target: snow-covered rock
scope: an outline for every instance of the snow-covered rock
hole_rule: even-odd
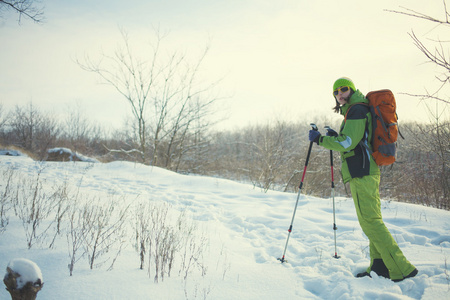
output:
[[[30,260],[23,258],[12,259],[8,264],[6,277],[11,275],[15,277],[16,281],[16,289],[21,289],[29,282],[34,286],[36,285],[41,286],[43,283],[43,277],[40,269],[37,264]]]
[[[71,149],[60,147],[56,148],[52,148],[47,151],[48,155],[46,159],[46,161],[80,161],[87,162],[98,163],[99,161],[95,159],[87,157],[83,155],[73,151]]]

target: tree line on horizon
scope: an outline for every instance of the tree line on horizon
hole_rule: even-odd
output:
[[[0,104],[0,147],[11,149],[19,149],[37,161],[46,160],[48,150],[57,147],[64,147],[89,157],[95,158],[102,162],[121,161],[131,161],[164,168],[179,173],[212,176],[248,183],[263,191],[274,190],[286,192],[297,192],[303,170],[309,143],[308,139],[309,123],[303,120],[295,122],[278,121],[261,125],[252,125],[239,129],[220,131],[213,131],[206,128],[201,131],[192,131],[188,130],[178,137],[175,133],[165,135],[158,143],[158,149],[151,146],[155,144],[150,137],[155,135],[148,133],[146,153],[140,151],[140,140],[131,126],[109,133],[83,116],[80,110],[73,110],[64,121],[59,121],[50,114],[41,111],[31,103],[23,107],[17,106],[9,111],[5,111]],[[450,169],[449,165],[450,133],[450,122],[438,120],[433,123],[402,123],[399,127],[405,139],[399,138],[397,162],[391,166],[381,168],[382,172],[380,190],[382,198],[418,204],[443,209],[450,209]],[[307,194],[327,198],[331,196],[331,180],[330,151],[314,145],[302,189]],[[350,191],[342,182],[340,174],[340,160],[339,153],[334,152],[336,196],[350,196]],[[339,127],[338,123],[330,125],[335,128]]]

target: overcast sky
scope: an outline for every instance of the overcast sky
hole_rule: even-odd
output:
[[[385,11],[386,9],[399,10],[405,7],[444,19],[442,0],[380,0],[376,1],[294,0],[290,1],[256,0],[167,0],[163,1],[145,0],[131,0],[125,1],[105,0],[87,1],[43,0],[46,21],[40,25],[24,19],[19,26],[16,13],[4,11],[0,24],[0,101],[6,109],[32,102],[38,108],[62,115],[78,103],[83,106],[89,118],[107,126],[120,127],[129,110],[126,101],[110,86],[102,84],[98,77],[81,69],[73,60],[87,54],[95,57],[102,51],[113,50],[121,40],[119,28],[124,28],[130,35],[132,41],[147,41],[152,35],[152,27],[158,26],[169,33],[168,42],[172,47],[194,53],[209,44],[211,48],[204,63],[202,71],[209,80],[224,77],[219,90],[225,95],[232,95],[222,104],[221,113],[228,118],[220,128],[262,123],[275,119],[316,121],[323,116],[337,118],[331,111],[334,101],[331,93],[334,80],[342,76],[350,77],[363,93],[377,89],[391,89],[396,95],[400,120],[428,120],[423,103],[402,93],[424,93],[426,88],[431,91],[436,87],[435,77],[440,71],[431,64],[425,64],[426,59],[414,45],[408,33],[413,30],[419,38],[446,38],[444,29],[425,21]]]

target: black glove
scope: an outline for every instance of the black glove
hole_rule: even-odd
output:
[[[319,139],[321,135],[319,131],[315,130],[310,130],[309,133],[309,140],[310,142],[314,142],[318,144],[319,144]]]
[[[330,128],[327,128],[327,131],[326,136],[338,137],[336,136],[340,135],[334,130]]]

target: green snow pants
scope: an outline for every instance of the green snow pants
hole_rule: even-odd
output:
[[[374,259],[382,259],[389,271],[390,280],[395,280],[402,279],[411,273],[415,268],[405,257],[396,242],[383,222],[380,207],[380,198],[379,193],[380,175],[369,175],[361,178],[354,178],[350,180],[350,187],[356,210],[357,215],[361,228],[369,240],[369,244],[371,263],[367,271],[370,275],[372,265]]]

